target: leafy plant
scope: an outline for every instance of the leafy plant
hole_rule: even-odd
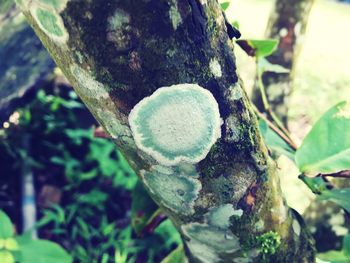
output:
[[[321,262],[340,263],[346,263],[350,262],[350,235],[346,235],[343,239],[343,245],[342,250],[338,251],[334,250],[324,253],[319,253],[317,256],[318,259],[321,259],[316,262],[323,263]]]
[[[72,262],[72,258],[62,247],[57,244],[47,240],[32,240],[29,235],[15,236],[14,233],[14,227],[11,221],[7,215],[0,209],[0,262],[5,263],[13,263],[17,262],[22,263],[43,262],[62,263],[68,263]]]
[[[297,151],[295,158],[297,165],[302,173],[311,175],[335,173],[344,170],[350,169],[350,138],[349,134],[350,126],[350,102],[345,102],[345,101],[336,105],[326,112],[316,123],[304,140],[302,144]]]

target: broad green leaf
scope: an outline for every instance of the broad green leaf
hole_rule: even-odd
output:
[[[45,240],[27,240],[17,239],[20,245],[21,251],[20,249],[21,255],[21,263],[49,263],[47,262],[54,263],[72,263],[72,258],[62,247],[55,243]]]
[[[350,260],[350,234],[349,234],[345,236],[343,240],[343,248],[344,254],[348,256]]]
[[[267,57],[268,56],[275,52],[278,46],[279,42],[277,39],[256,40],[242,39],[241,39],[236,41],[236,42],[249,56],[253,56],[257,58]]]
[[[322,260],[322,262],[333,263],[348,263],[350,262],[350,258],[345,255],[342,251],[333,251],[335,250],[324,253],[321,253],[317,255],[317,259],[318,258]]]
[[[0,239],[6,239],[13,236],[14,232],[14,229],[11,221],[9,217],[1,210],[0,211]]]
[[[140,236],[142,232],[147,225],[154,216],[158,209],[157,205],[151,198],[140,181],[139,180],[133,191],[132,198],[132,208],[131,212],[132,222],[132,226],[135,232]]]
[[[281,73],[279,74],[285,73],[289,73],[290,71],[289,69],[285,68],[282,66],[277,64],[273,64],[268,61],[268,60],[264,58],[260,58],[258,61],[259,72],[264,73],[264,72],[268,72]]]
[[[162,263],[184,263],[188,262],[182,245],[180,245],[174,250],[166,257],[160,262]]]
[[[325,253],[321,253],[317,255],[318,258],[322,260],[326,260],[322,262],[341,263],[349,263],[350,261],[350,234],[349,234],[343,238],[343,246],[341,251],[332,250]]]
[[[350,188],[344,188],[342,189],[337,189],[327,190],[323,191],[319,197],[322,200],[328,200],[336,203],[341,206],[346,210],[349,212],[350,212]],[[346,241],[349,243],[349,242],[347,239]]]
[[[3,263],[15,263],[15,261],[14,257],[11,252],[7,251],[0,251],[0,262]]]
[[[6,250],[14,251],[19,250],[19,247],[17,241],[13,238],[9,238],[5,240],[3,241],[5,241],[3,245]]]
[[[318,120],[304,140],[301,146],[296,153],[295,159],[300,171],[308,175],[315,175],[320,173],[324,174],[328,174],[350,169],[350,102],[341,102],[328,111]]]
[[[225,2],[224,2],[220,4],[222,9],[225,11],[227,10],[230,4],[230,3],[231,2],[227,1]]]
[[[259,120],[259,128],[262,135],[267,145],[271,150],[279,155],[284,155],[294,161],[294,155],[295,151],[281,138],[272,130],[268,127],[268,124],[263,119]]]

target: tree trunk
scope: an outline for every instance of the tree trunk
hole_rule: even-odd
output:
[[[276,0],[275,7],[270,16],[266,32],[266,37],[268,38],[279,39],[279,46],[277,51],[267,58],[271,63],[281,65],[290,70],[290,74],[279,74],[271,72],[266,72],[263,76],[263,81],[266,91],[269,103],[272,109],[284,124],[287,124],[289,99],[293,89],[293,80],[295,68],[297,62],[307,26],[308,18],[314,2],[314,0]],[[258,87],[253,94],[253,101],[260,111],[264,112],[264,108]]]
[[[152,197],[163,209],[182,235],[190,262],[272,262],[314,262],[314,254],[312,241],[302,223],[286,205],[282,197],[275,165],[269,158],[257,127],[257,121],[245,92],[238,81],[232,43],[228,37],[222,12],[216,0],[181,0],[57,1],[32,1],[18,0],[27,19],[86,105],[112,138],[137,173]]]

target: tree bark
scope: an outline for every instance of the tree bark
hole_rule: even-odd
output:
[[[232,43],[228,37],[222,12],[216,0],[160,0],[78,1],[30,1],[18,0],[25,15],[39,37],[91,112],[110,135],[145,185],[152,198],[160,205],[182,235],[190,262],[287,262],[314,262],[313,243],[301,220],[286,205],[281,193],[275,165],[270,159],[257,127],[257,120],[237,75]],[[172,85],[179,84],[181,92],[190,89],[183,83],[198,84],[206,95],[212,94],[215,101],[210,100],[209,110],[215,112],[214,105],[218,103],[221,122],[221,137],[213,143],[209,153],[192,159],[190,155],[176,163],[177,155],[171,162],[151,154],[137,143],[138,136],[131,124],[137,108],[142,108],[141,104],[149,102],[155,91],[169,91]],[[167,122],[167,117],[176,115],[177,108],[163,113],[163,119]],[[196,122],[188,123],[194,127],[189,132],[196,133]],[[182,103],[174,98],[170,102]],[[158,108],[153,108],[150,114],[154,113]]]
[[[305,34],[309,16],[315,0],[276,0],[276,4],[270,16],[266,32],[265,34],[267,38],[279,39],[279,46],[276,52],[268,57],[269,62],[280,65],[290,70],[290,73],[286,74],[279,74],[271,72],[266,72],[263,76],[263,81],[268,99],[271,108],[285,125],[287,124],[288,114],[288,106],[293,87],[293,81],[295,69]],[[264,112],[264,107],[259,89],[255,87],[255,91],[253,94],[253,101],[260,111]]]

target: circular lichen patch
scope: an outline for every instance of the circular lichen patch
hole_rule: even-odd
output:
[[[196,84],[181,84],[168,87],[164,87],[160,88],[149,97],[145,98],[134,107],[129,116],[130,126],[136,143],[139,148],[153,157],[161,164],[170,166],[183,162],[192,163],[196,163],[204,159],[212,146],[221,135],[221,120],[218,105],[212,94],[207,90]]]
[[[45,5],[38,5],[33,3],[30,8],[30,11],[34,18],[37,22],[41,30],[45,32],[45,34],[53,40],[61,42],[66,42],[68,38],[68,33],[67,33],[62,19],[55,9]]]
[[[58,21],[57,16],[53,13],[51,11],[39,8],[36,11],[38,19],[45,30],[58,37],[62,37],[64,33],[63,32],[63,31],[57,23]]]

